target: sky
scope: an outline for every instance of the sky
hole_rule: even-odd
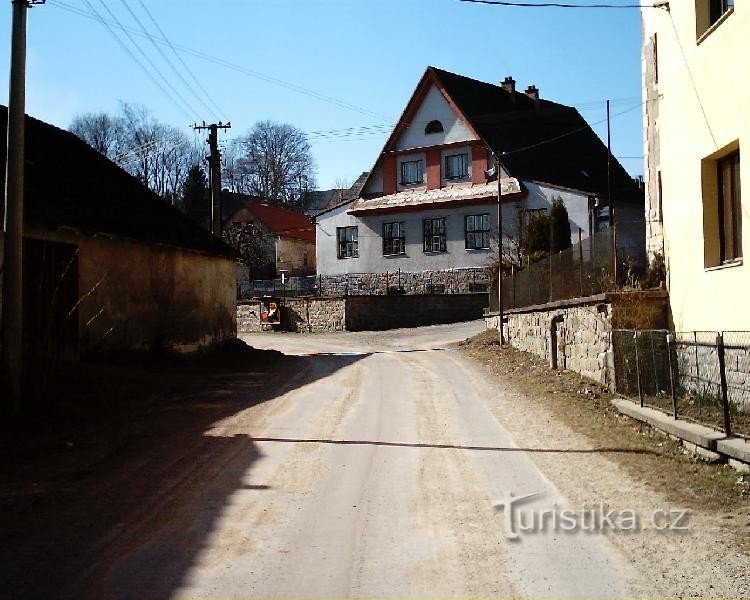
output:
[[[321,190],[341,181],[351,182],[363,171],[370,169],[428,64],[495,84],[512,74],[520,91],[535,83],[543,98],[577,107],[598,133],[606,141],[606,99],[612,99],[612,148],[626,169],[634,176],[643,173],[643,145],[640,74],[640,10],[620,10],[499,7],[449,0],[52,0],[28,11],[27,113],[66,129],[76,114],[94,111],[117,112],[120,100],[144,105],[160,120],[190,132],[193,121],[231,121],[233,128],[220,136],[226,139],[246,133],[257,120],[286,122],[309,134]],[[177,50],[188,71],[166,44],[158,45],[182,77],[176,74],[148,38],[131,33],[131,37],[169,83],[164,83],[114,22],[140,33],[140,27],[128,8],[154,37],[159,35],[155,22]],[[12,5],[6,0],[0,12],[0,31],[7,32],[0,43],[0,83],[8,81]],[[157,86],[96,18],[90,18],[92,6],[115,31],[161,86]],[[7,104],[7,84],[0,85],[0,103]],[[610,0],[614,4],[633,3],[629,0]]]

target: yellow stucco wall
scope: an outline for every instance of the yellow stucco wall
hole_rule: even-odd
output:
[[[234,261],[169,248],[98,238],[80,238],[79,290],[83,300],[80,306],[81,341],[84,349],[119,348],[145,349],[154,346],[191,350],[208,343],[235,335],[236,274]]]
[[[276,265],[277,271],[287,270],[290,276],[295,276],[314,275],[316,271],[315,248],[315,243],[290,238],[278,237],[276,240]]]
[[[708,197],[715,192],[715,159],[738,147],[744,155],[740,175],[745,188],[741,210],[744,230],[742,255],[750,261],[750,150],[750,82],[747,76],[750,53],[750,4],[737,0],[734,10],[698,41],[695,19],[702,20],[703,0],[680,0],[670,2],[670,10],[643,9],[645,127],[647,134],[645,144],[647,191],[647,219],[657,219],[657,172],[662,173],[663,246],[668,268],[668,286],[675,329],[679,331],[702,330],[750,330],[750,266],[743,264],[709,269],[706,259],[716,245],[711,220],[716,220],[712,209],[704,211],[704,190]],[[653,34],[657,39],[658,82],[654,82]],[[652,227],[655,236],[661,235],[661,222]]]

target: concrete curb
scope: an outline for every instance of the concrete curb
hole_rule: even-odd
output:
[[[642,407],[630,400],[615,398],[611,402],[621,413],[639,421],[644,422],[656,429],[689,443],[691,449],[706,457],[725,461],[738,470],[745,472],[750,469],[750,443],[741,438],[727,437],[721,432],[701,425],[682,420],[676,420],[671,416],[653,408]]]

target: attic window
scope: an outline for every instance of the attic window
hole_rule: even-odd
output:
[[[444,128],[442,124],[439,120],[431,120],[425,128],[425,134],[440,133],[444,131]]]

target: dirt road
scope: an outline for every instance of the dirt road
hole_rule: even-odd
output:
[[[663,507],[658,494],[638,487],[609,464],[606,454],[539,415],[520,414],[517,400],[492,383],[481,370],[449,345],[483,330],[482,322],[390,332],[325,335],[262,334],[243,337],[248,344],[299,356],[262,403],[227,411],[200,433],[200,453],[186,443],[184,448],[163,448],[176,456],[162,472],[153,471],[158,490],[96,545],[97,550],[69,587],[71,596],[139,598],[162,597],[524,596],[611,597],[639,594],[680,594],[697,590],[681,577],[692,572],[706,580],[700,593],[745,594],[746,557],[724,555],[715,565],[685,549],[697,544],[716,550],[721,536],[690,542],[690,533],[660,532],[657,540],[650,522],[643,522],[644,531],[601,534],[584,517],[573,532],[551,526],[552,515],[605,501],[616,508],[637,510],[642,518]],[[507,508],[497,508],[509,496],[536,495],[516,505],[514,522],[508,524]],[[659,562],[683,560],[675,579],[659,577]],[[536,531],[520,531],[536,514]],[[227,395],[253,394],[234,388]]]

